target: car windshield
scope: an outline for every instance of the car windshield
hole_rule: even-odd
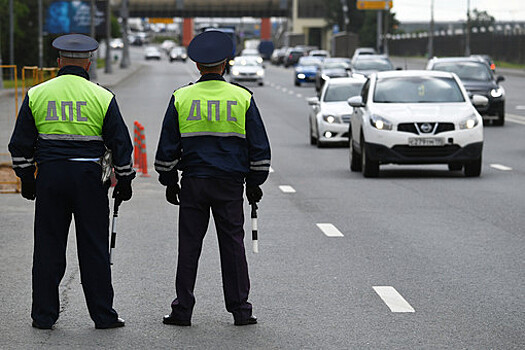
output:
[[[441,103],[464,102],[465,100],[459,86],[453,78],[437,77],[390,77],[377,79],[374,96],[374,102],[379,103]]]
[[[299,60],[298,64],[304,66],[317,66],[321,64],[321,62],[318,58],[312,57],[301,57]]]
[[[359,60],[359,58],[354,65],[354,69],[364,71],[370,70],[379,71],[384,71],[393,70],[393,66],[392,65],[388,60],[376,59],[363,59]]]
[[[255,56],[246,56],[242,57],[239,57],[235,58],[234,63],[235,66],[259,66],[260,64]]]
[[[349,68],[349,64],[347,62],[343,61],[325,61],[323,65],[323,68],[326,69],[336,69],[338,68],[345,69]]]
[[[439,62],[434,65],[432,69],[436,70],[456,73],[460,79],[468,80],[487,81],[492,80],[492,75],[488,67],[484,63],[478,62]]]
[[[355,96],[360,95],[361,91],[364,81],[362,82],[357,82],[345,84],[332,84],[328,86],[323,99],[324,102],[328,102],[345,101],[349,98]]]

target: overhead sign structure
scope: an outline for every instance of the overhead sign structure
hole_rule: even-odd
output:
[[[392,8],[393,6],[393,2],[392,0],[388,1],[380,0],[357,0],[357,9],[362,10],[388,10]]]
[[[148,22],[151,23],[159,23],[170,24],[174,23],[174,18],[154,18],[150,17],[149,19],[148,17]]]

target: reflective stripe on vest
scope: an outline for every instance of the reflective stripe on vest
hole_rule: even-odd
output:
[[[179,125],[181,137],[204,136],[235,137],[246,138],[245,121],[245,115],[250,105],[251,95],[247,90],[220,80],[210,80],[201,82],[176,90],[174,93],[175,107],[178,113]]]
[[[112,93],[82,77],[68,74],[57,77],[34,87],[28,91],[29,105],[35,120],[35,125],[42,139],[52,139],[54,135],[71,135],[71,138],[57,136],[53,139],[71,140],[101,140],[103,122],[110,103],[113,97]]]

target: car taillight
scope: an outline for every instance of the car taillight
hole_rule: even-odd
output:
[[[288,58],[291,59],[293,58],[293,55],[291,53]]]

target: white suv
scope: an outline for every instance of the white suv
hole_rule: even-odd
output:
[[[483,126],[481,117],[473,105],[485,105],[489,102],[486,97],[479,95],[472,96],[472,101],[459,79],[454,73],[431,71],[391,71],[372,74],[363,87],[360,96],[351,97],[347,102],[355,109],[349,126],[350,144],[350,167],[352,171],[362,171],[365,177],[378,177],[380,164],[448,164],[449,170],[456,171],[463,169],[467,177],[480,176],[482,166]]]

